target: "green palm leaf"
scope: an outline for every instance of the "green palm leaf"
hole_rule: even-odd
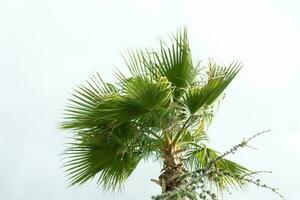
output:
[[[67,149],[65,153],[67,161],[64,166],[70,179],[70,185],[81,184],[93,178],[98,175],[98,182],[108,189],[112,188],[113,189],[120,185],[133,171],[141,159],[146,158],[151,153],[154,140],[146,136],[135,127],[129,124],[123,124],[105,132],[96,130],[85,131],[80,133],[74,138],[75,142],[71,143],[71,147]]]
[[[198,111],[205,106],[211,105],[222,93],[234,78],[240,69],[240,63],[236,62],[230,65],[229,67],[225,68],[212,63],[211,62],[209,66],[209,70],[207,73],[207,82],[202,86],[194,86],[189,88],[183,98],[183,102],[186,107],[191,114],[195,114]]]
[[[156,71],[161,76],[167,77],[170,82],[177,88],[184,88],[193,83],[196,77],[197,73],[197,69],[193,65],[189,44],[187,37],[187,33],[185,29],[184,31],[178,33],[170,47],[166,46],[161,41],[160,53],[154,53],[155,59],[151,64],[155,63]]]
[[[80,130],[88,128],[93,128],[101,124],[101,120],[98,118],[99,114],[98,109],[98,104],[103,101],[103,98],[109,94],[117,94],[117,89],[113,85],[103,82],[103,81],[98,73],[92,77],[90,81],[87,81],[87,85],[83,85],[79,87],[73,92],[72,97],[69,101],[69,103],[65,110],[64,115],[64,122],[61,123],[61,127],[64,129],[75,129]]]
[[[230,187],[243,186],[244,182],[237,178],[250,173],[251,171],[247,169],[241,165],[227,159],[222,158],[215,163],[213,167],[217,169],[227,173],[229,175],[222,175],[214,173],[213,173],[209,176],[209,180],[215,182],[219,189],[222,189]],[[220,153],[212,149],[205,146],[206,145],[201,145],[201,148],[197,148],[190,153],[188,158],[187,161],[189,166],[196,169],[203,169],[207,167],[210,162],[216,160],[220,155]]]
[[[138,77],[128,80],[124,85],[121,94],[114,94],[108,95],[98,104],[97,109],[98,114],[98,119],[109,122],[116,122],[121,123],[125,121],[136,120],[144,118],[148,115],[153,116],[153,114],[157,114],[156,118],[160,118],[160,113],[164,111],[172,101],[172,90],[169,83],[165,80],[155,81],[148,79]]]
[[[179,31],[177,35],[173,37],[171,45],[167,45],[161,41],[159,51],[151,50],[137,50],[133,52],[128,52],[126,57],[124,56],[126,64],[133,77],[150,77],[154,79],[161,77],[166,77],[169,81],[176,89],[176,94],[181,93],[181,90],[186,87],[193,84],[196,78],[199,73],[199,63],[195,65],[192,60],[189,44],[187,36],[187,31],[184,29],[183,31]]]

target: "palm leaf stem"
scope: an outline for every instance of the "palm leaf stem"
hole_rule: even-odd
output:
[[[176,143],[180,138],[181,135],[183,131],[187,126],[193,115],[189,116],[189,117],[185,122],[180,130],[175,136],[172,142],[172,145],[176,144]]]

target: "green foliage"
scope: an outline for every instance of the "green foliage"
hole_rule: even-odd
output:
[[[231,64],[228,68],[222,67],[210,61],[209,65],[209,69],[207,72],[207,80],[204,85],[199,85],[193,86],[188,88],[184,97],[184,103],[187,108],[191,114],[195,114],[197,111],[205,106],[209,106],[218,98],[240,70],[240,64],[237,62]]]
[[[182,34],[178,34],[176,38],[174,39],[174,43],[169,47],[165,46],[162,41],[161,44],[160,53],[154,52],[155,58],[149,67],[154,67],[155,71],[158,76],[166,77],[176,88],[184,88],[193,83],[196,75],[196,70],[193,66],[190,49],[189,47],[186,30],[181,33]]]
[[[157,51],[148,49],[133,52],[129,52],[125,60],[131,74],[127,76],[120,72],[116,74],[117,83],[112,84],[104,82],[98,73],[92,77],[90,81],[74,90],[66,108],[61,128],[72,131],[74,136],[65,153],[66,161],[65,168],[72,185],[81,184],[96,177],[99,183],[107,189],[113,189],[122,184],[134,170],[140,161],[152,157],[162,159],[163,149],[168,145],[172,145],[182,149],[181,156],[186,159],[185,164],[187,168],[204,168],[208,162],[219,154],[210,148],[201,149],[203,142],[207,139],[206,130],[212,119],[215,103],[240,70],[241,65],[236,61],[227,67],[218,65],[212,61],[208,63],[208,67],[200,68],[199,62],[193,62],[185,29],[171,39],[170,46],[160,41],[160,47]],[[216,163],[216,167],[238,175],[250,172],[245,168],[225,158]],[[233,178],[224,176],[218,182],[219,186],[232,186],[242,184]]]
[[[70,144],[71,146],[66,150],[65,154],[68,159],[64,166],[71,181],[72,185],[77,184],[81,184],[94,177],[99,173],[98,182],[102,184],[106,188],[114,188],[125,180],[132,172],[141,159],[146,157],[150,150],[151,139],[145,137],[141,134],[140,136],[135,127],[130,124],[125,123],[115,128],[107,131],[101,131],[101,134],[95,130],[85,131],[78,134],[74,137],[74,142]]]
[[[240,179],[235,177],[243,176],[242,175],[250,173],[251,171],[240,165],[234,162],[224,158],[221,158],[221,159],[213,163],[212,169],[214,167],[216,172],[220,171],[224,171],[230,173],[228,174],[233,174],[237,175],[234,177],[224,174],[220,176],[220,175],[216,173],[212,173],[207,177],[209,182],[210,181],[211,181],[217,184],[215,185],[221,189],[225,187],[231,187],[235,188],[237,186],[243,186],[244,182]],[[220,156],[220,153],[214,150],[203,145],[203,147],[202,148],[197,150],[192,153],[191,158],[192,156],[194,157],[193,168],[196,169],[200,169],[207,168],[210,163],[215,160]],[[231,188],[227,188],[225,189],[229,189]]]

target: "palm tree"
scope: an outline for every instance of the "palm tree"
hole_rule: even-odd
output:
[[[124,59],[131,75],[126,75],[118,70],[115,74],[116,80],[114,84],[104,82],[99,74],[94,75],[85,85],[81,85],[74,91],[64,114],[64,120],[60,126],[64,129],[71,130],[73,134],[72,141],[65,152],[67,160],[65,166],[71,185],[81,184],[96,177],[98,183],[106,189],[114,189],[122,184],[132,173],[140,161],[152,158],[156,161],[161,161],[162,167],[161,173],[157,180],[152,180],[160,185],[163,193],[174,190],[182,184],[182,180],[177,178],[187,172],[206,167],[210,161],[218,157],[219,153],[207,146],[207,128],[213,117],[214,109],[222,97],[222,93],[238,73],[241,67],[240,62],[233,62],[227,67],[221,66],[210,59],[206,67],[200,67],[200,62],[192,61],[186,30],[184,30],[171,37],[171,44],[167,45],[161,41],[158,50],[140,50],[128,53]],[[222,158],[213,164],[216,169],[225,170],[231,174],[242,175],[250,172],[248,169],[232,161]],[[212,183],[219,188],[242,186],[243,182],[233,176],[224,175],[215,179],[213,174],[207,178],[207,182]]]

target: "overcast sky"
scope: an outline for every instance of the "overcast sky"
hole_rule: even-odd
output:
[[[66,178],[61,167],[60,154],[64,148],[63,144],[68,134],[57,129],[66,99],[73,88],[82,83],[97,71],[108,81],[112,81],[112,70],[114,66],[122,70],[125,66],[119,52],[127,48],[147,46],[156,42],[159,37],[164,38],[184,25],[188,28],[193,56],[205,62],[209,58],[214,58],[221,63],[227,63],[234,58],[244,63],[244,68],[228,89],[226,95],[209,130],[211,146],[218,150],[223,151],[245,138],[261,130],[272,129],[270,133],[261,136],[250,144],[259,150],[243,149],[230,158],[256,170],[272,170],[273,174],[261,177],[267,184],[279,187],[288,200],[296,200],[300,184],[300,88],[300,54],[300,3],[296,0],[253,0],[249,1],[233,0],[186,0],[182,1],[174,0],[106,0],[0,0],[0,76],[1,104],[0,121],[1,125],[0,154],[0,200],[18,200],[22,199],[37,200],[120,200],[135,200],[148,199],[152,195],[160,192],[159,187],[150,182],[150,178],[158,178],[160,167],[149,162],[141,163],[126,183],[123,191],[119,193],[104,192],[92,182],[79,187],[68,188]],[[250,186],[247,190],[235,192],[231,195],[225,195],[223,199],[238,200],[253,200],[280,199],[272,193]]]

